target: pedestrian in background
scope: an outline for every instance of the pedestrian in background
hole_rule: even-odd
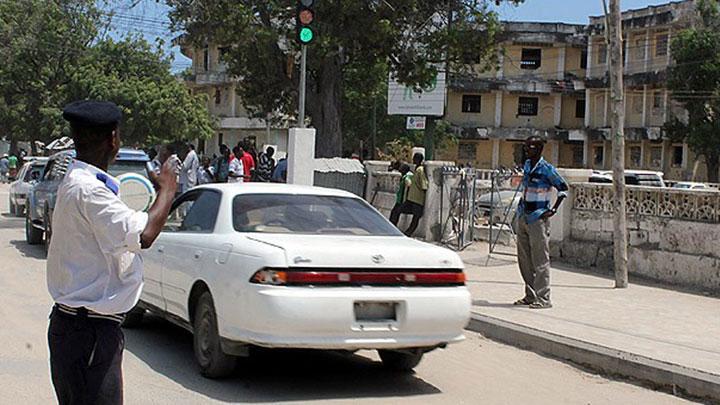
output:
[[[281,158],[278,162],[273,172],[271,179],[272,182],[281,183],[287,183],[287,158]]]
[[[257,168],[255,171],[255,175],[256,181],[263,182],[270,182],[272,174],[275,164],[273,157],[275,151],[274,148],[270,146],[266,148],[266,151],[261,153],[258,159],[258,163]]]
[[[160,146],[160,152],[156,154],[156,156],[146,164],[146,167],[149,178],[155,187],[158,188],[158,177],[160,173],[162,165],[167,161],[169,157],[176,154],[177,152],[174,144],[169,143]]]
[[[413,175],[408,164],[401,163],[399,170],[401,176],[396,194],[396,202],[391,211],[390,220],[396,227],[398,224],[403,205],[406,200],[408,190],[412,183],[412,179]]]
[[[233,151],[236,157],[241,161],[243,169],[243,181],[250,181],[255,167],[255,161],[252,155],[239,143],[237,147]]]
[[[229,166],[231,159],[230,151],[227,145],[223,144],[219,147],[221,155],[214,159],[212,166],[212,171],[215,177],[215,181],[219,183],[224,183],[228,182],[229,174]]]
[[[57,237],[51,238],[46,269],[48,291],[55,303],[51,312],[48,333],[51,378],[59,404],[123,404],[122,357],[125,341],[121,326],[125,314],[137,304],[143,284],[142,260],[137,252],[150,247],[159,234],[167,218],[176,188],[177,159],[166,159],[157,178],[159,193],[147,213],[131,210],[118,198],[119,181],[107,173],[108,166],[113,162],[121,145],[119,127],[122,114],[117,105],[107,102],[81,101],[69,104],[63,111],[63,117],[69,122],[77,156],[70,164],[67,173],[59,185],[52,224]]]
[[[199,166],[200,166],[198,157],[193,144],[188,144],[187,146],[188,150],[183,162],[180,174],[180,193],[184,192],[197,185],[197,174]]]
[[[545,141],[537,136],[532,136],[526,140],[524,148],[527,159],[524,165],[522,183],[522,197],[518,206],[518,214],[516,218],[517,250],[519,268],[525,284],[525,297],[514,302],[515,305],[526,305],[534,309],[551,308],[550,291],[550,265],[549,246],[550,228],[549,219],[556,214],[558,208],[566,196],[568,185],[553,166],[542,157]],[[554,205],[550,208],[552,187],[559,191]]]
[[[234,155],[231,160],[229,166],[228,182],[233,183],[240,183],[244,182],[245,173],[243,161],[242,157],[244,151],[240,147],[236,146],[233,150]]]
[[[0,181],[4,183],[7,182],[8,178],[9,164],[8,158],[8,154],[6,152],[0,159]]]
[[[408,191],[406,200],[401,207],[400,212],[406,214],[412,214],[411,223],[405,231],[405,235],[412,236],[416,230],[424,213],[425,198],[428,187],[428,180],[423,165],[424,157],[420,152],[414,154],[413,158],[413,162],[416,168],[413,174],[411,183]]]
[[[214,182],[214,176],[213,169],[211,165],[211,161],[209,157],[205,156],[201,160],[201,164],[197,172],[197,176],[198,184],[206,184]]]
[[[8,158],[8,180],[13,182],[16,178],[18,170],[18,159],[14,154],[10,154]]]

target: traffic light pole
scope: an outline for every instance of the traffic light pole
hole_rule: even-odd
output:
[[[305,128],[305,110],[306,88],[306,73],[307,45],[302,45],[301,58],[300,87],[299,92],[299,114],[298,123],[300,128]]]

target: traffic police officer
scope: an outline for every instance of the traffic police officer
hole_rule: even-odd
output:
[[[114,103],[99,101],[78,101],[65,106],[63,117],[70,122],[71,134],[75,145],[76,155],[59,187],[52,221],[54,232],[47,259],[47,277],[48,289],[55,303],[50,316],[48,335],[52,381],[60,404],[119,404],[123,402],[122,376],[121,366],[124,337],[120,325],[125,314],[135,306],[140,295],[143,282],[142,262],[138,254],[141,248],[149,248],[165,224],[176,189],[177,159],[168,159],[163,165],[158,178],[159,189],[156,200],[147,213],[135,211],[127,207],[118,196],[119,182],[106,171],[121,147],[119,124],[123,114]]]

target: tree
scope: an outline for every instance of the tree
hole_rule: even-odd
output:
[[[103,99],[116,102],[126,112],[122,127],[123,139],[128,144],[137,142],[146,144],[169,140],[202,138],[211,136],[213,121],[206,108],[206,100],[199,96],[191,96],[185,87],[170,71],[171,60],[161,52],[161,44],[155,49],[144,40],[137,37],[128,37],[120,41],[104,38],[99,34],[108,28],[108,19],[96,6],[96,0],[45,1],[41,0],[7,0],[0,3],[0,57],[4,61],[0,66],[0,135],[8,136],[13,142],[20,140],[40,140],[46,142],[67,132],[67,124],[62,118],[62,108],[69,102],[80,99]]]
[[[697,4],[699,18],[694,27],[680,32],[672,42],[671,49],[676,64],[670,69],[668,86],[672,93],[673,99],[681,103],[687,112],[687,116],[683,118],[673,117],[666,125],[666,129],[672,140],[685,141],[696,154],[705,158],[708,172],[708,181],[717,183],[720,164],[720,9],[717,0],[701,0]]]
[[[369,69],[367,77],[377,81],[376,68],[385,66],[385,72],[392,72],[401,82],[421,88],[433,80],[441,66],[449,65],[452,71],[468,70],[467,54],[477,55],[481,67],[486,68],[496,63],[495,36],[499,30],[497,15],[488,9],[486,0],[450,0],[441,2],[425,0],[379,0],[357,1],[320,0],[315,7],[317,14],[313,24],[318,36],[308,48],[308,79],[307,110],[318,133],[316,152],[318,157],[337,156],[342,152],[343,101],[371,92],[361,86],[366,81],[354,79],[365,69]],[[225,59],[229,72],[239,79],[237,90],[248,111],[260,117],[276,112],[294,116],[297,108],[298,78],[298,44],[293,40],[295,33],[294,15],[296,2],[291,0],[215,0],[207,3],[190,0],[165,0],[172,10],[170,16],[174,30],[187,32],[187,41],[200,48],[210,44],[226,45]]]

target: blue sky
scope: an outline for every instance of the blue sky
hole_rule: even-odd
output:
[[[149,0],[142,0],[132,9],[121,6],[110,7],[119,15],[115,18],[114,31],[111,36],[117,37],[129,32],[141,32],[151,43],[158,37],[163,38],[167,45],[166,50],[174,55],[173,71],[180,71],[190,66],[190,60],[181,55],[178,48],[168,46],[173,37],[168,28],[169,21],[167,16],[168,10],[163,1]],[[561,22],[583,24],[588,23],[588,16],[602,15],[602,0],[525,0],[525,3],[518,6],[503,4],[496,8],[503,20],[515,21]],[[621,6],[623,10],[639,8],[666,3],[671,0],[621,0]],[[126,1],[118,1],[113,3],[129,3]]]

